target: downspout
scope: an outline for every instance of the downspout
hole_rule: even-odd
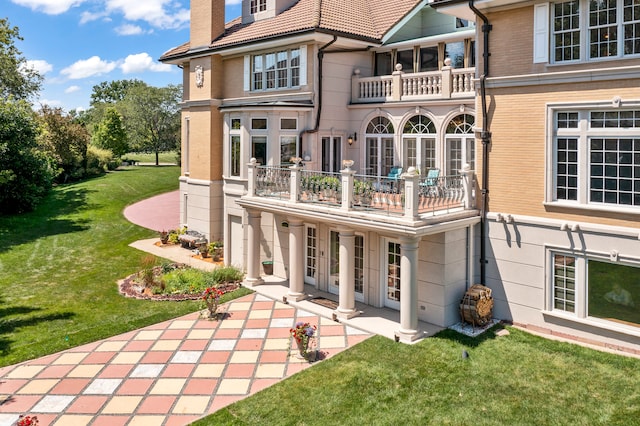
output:
[[[333,40],[320,47],[318,51],[318,105],[315,126],[311,129],[307,129],[302,131],[299,137],[298,153],[302,154],[302,142],[304,134],[309,134],[316,133],[319,128],[321,117],[322,108],[323,84],[323,66],[324,50],[330,46],[337,41],[337,36],[333,34]]]
[[[480,280],[482,285],[486,285],[486,237],[487,206],[489,191],[488,171],[489,160],[488,162],[489,148],[491,141],[491,133],[489,129],[488,110],[486,96],[486,79],[489,74],[489,32],[493,29],[487,17],[478,10],[474,5],[474,0],[469,0],[469,7],[473,12],[477,16],[483,21],[482,29],[483,33],[483,73],[480,77],[480,86],[482,109],[482,125],[481,134],[483,159],[482,170],[482,185],[481,192],[482,196],[481,213],[480,244]]]

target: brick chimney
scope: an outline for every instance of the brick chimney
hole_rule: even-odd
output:
[[[191,20],[190,29],[191,29],[190,38],[191,50],[197,47],[201,47],[209,46],[212,41],[224,33],[225,23],[225,0],[191,0],[190,15]]]

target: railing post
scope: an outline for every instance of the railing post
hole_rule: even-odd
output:
[[[451,59],[447,57],[444,61],[444,65],[441,70],[442,76],[441,96],[444,98],[451,98],[452,90],[452,74]]]
[[[251,158],[248,164],[248,196],[252,197],[255,196],[255,190],[256,184],[255,186],[256,172],[256,167],[260,165],[258,164],[256,158]]]
[[[360,71],[359,69],[355,69],[351,79],[351,102],[353,103],[359,101],[361,96],[360,91]]]
[[[418,195],[420,175],[419,175],[414,167],[409,167],[406,173],[401,176],[405,180],[404,190],[405,188],[404,195],[405,199],[404,208],[404,217],[413,220],[417,218],[418,214],[419,199]]]
[[[462,176],[462,184],[464,193],[463,197],[464,201],[464,209],[466,210],[471,208],[473,200],[472,197],[472,190],[471,185],[473,173],[471,169],[469,164],[464,164],[460,172]]]
[[[300,163],[296,163],[292,166],[290,166],[290,202],[295,203],[299,202],[299,196],[301,180],[301,173],[302,167]]]
[[[396,63],[395,70],[392,74],[392,101],[400,101],[402,97],[403,90],[402,83],[402,65]]]
[[[341,209],[346,211],[351,210],[353,202],[353,195],[354,177],[355,171],[350,168],[354,164],[353,160],[344,160],[343,163],[344,168],[341,172],[341,185],[342,189],[341,194]]]

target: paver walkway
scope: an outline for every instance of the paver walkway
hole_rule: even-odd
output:
[[[161,194],[128,206],[124,210],[123,214],[127,220],[140,226],[157,231],[177,229],[179,225],[179,191],[172,191],[172,192]]]
[[[369,337],[367,333],[254,293],[222,305],[227,309],[228,316],[219,322],[199,318],[199,312],[52,355],[0,369],[0,426],[13,425],[20,414],[37,415],[41,426],[54,425],[130,426],[183,425],[267,387],[314,364],[297,357],[297,351],[290,349],[289,329],[299,320],[318,325],[317,346],[319,360],[325,359]]]

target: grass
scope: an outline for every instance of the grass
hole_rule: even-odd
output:
[[[502,327],[498,326],[476,340],[448,330],[414,345],[399,344],[383,337],[375,336],[292,377],[196,422],[194,426],[219,425],[403,425],[640,425],[640,360],[596,351],[572,344],[543,339],[510,327],[508,336],[499,337],[494,333]],[[461,358],[462,350],[468,350],[468,359]]]
[[[156,236],[156,232],[142,228],[127,221],[122,214],[123,209],[129,204],[157,194],[177,189],[179,172],[178,167],[146,168],[132,167],[112,172],[102,177],[79,183],[57,186],[35,212],[11,217],[0,217],[0,362],[0,366],[12,364],[111,336],[198,310],[202,306],[196,301],[174,302],[158,302],[130,299],[119,296],[116,281],[141,269],[141,261],[146,254],[127,246],[134,240]]]
[[[133,160],[144,163],[151,163],[155,164],[155,153],[141,153],[133,152],[125,154],[122,158],[130,160]],[[164,152],[159,152],[159,163],[165,163],[176,164],[177,160],[176,155],[177,155],[176,151],[168,151]]]

